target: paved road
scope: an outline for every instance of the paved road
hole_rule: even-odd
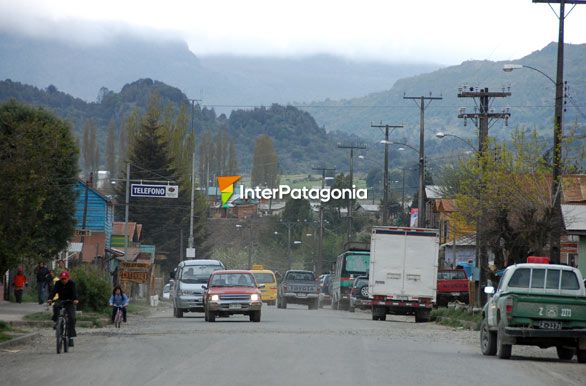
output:
[[[554,350],[541,350],[533,348],[513,348],[513,360],[483,357],[479,352],[477,332],[455,331],[432,323],[415,325],[410,318],[392,317],[385,322],[371,322],[369,314],[327,310],[309,311],[304,307],[290,306],[286,311],[266,306],[261,323],[250,323],[246,317],[237,316],[207,324],[200,315],[174,319],[169,310],[162,310],[147,318],[134,318],[119,331],[111,328],[81,331],[73,353],[55,355],[51,333],[48,329],[32,346],[13,348],[13,352],[0,352],[0,385],[184,385],[337,385],[517,385],[583,385],[586,378],[586,365],[558,361]]]

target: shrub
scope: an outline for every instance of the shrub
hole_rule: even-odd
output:
[[[106,310],[108,306],[108,301],[112,291],[112,287],[108,279],[107,274],[91,266],[83,266],[71,270],[71,276],[77,286],[79,300],[78,309],[85,311],[91,311],[102,312]]]

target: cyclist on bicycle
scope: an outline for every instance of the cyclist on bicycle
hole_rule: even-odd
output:
[[[76,337],[75,325],[76,321],[75,317],[76,309],[75,305],[78,304],[78,296],[75,282],[70,279],[70,275],[68,271],[63,271],[59,277],[60,281],[56,282],[49,297],[49,303],[50,305],[57,294],[59,301],[70,301],[64,305],[69,321],[68,325],[70,341],[69,342],[69,346],[74,346],[73,341],[73,337]],[[53,315],[52,319],[56,324],[59,313],[61,307],[58,307],[56,303],[53,309]],[[55,323],[54,329],[56,327]]]
[[[112,306],[112,313],[111,320],[113,324],[115,319],[115,318],[118,307],[122,307],[123,318],[123,322],[127,322],[126,308],[129,304],[129,300],[127,295],[123,293],[122,289],[118,284],[113,290],[112,295],[109,301],[109,305]]]

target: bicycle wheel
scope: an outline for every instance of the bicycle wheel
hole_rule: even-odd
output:
[[[66,354],[68,352],[69,344],[69,335],[68,326],[68,322],[65,318],[63,325],[63,333],[62,338],[63,346],[63,350]]]
[[[56,348],[57,354],[60,354],[61,352],[62,340],[63,320],[60,316],[56,324]]]
[[[115,326],[116,328],[120,328],[122,319],[122,311],[119,309],[118,308],[115,318]]]

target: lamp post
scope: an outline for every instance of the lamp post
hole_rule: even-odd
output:
[[[397,149],[400,151],[404,151],[408,149],[418,153],[419,157],[419,172],[418,195],[418,211],[417,220],[418,218],[417,227],[424,227],[423,219],[424,205],[424,201],[423,199],[425,186],[424,179],[424,169],[425,165],[422,158],[423,156],[422,149],[417,149],[409,144],[384,140],[380,142],[386,145],[392,144],[401,146]],[[404,169],[403,171],[403,186],[404,184]],[[403,188],[403,201],[404,199],[404,186]],[[404,204],[403,209],[404,211]]]
[[[503,71],[508,72],[523,68],[527,68],[539,73],[548,79],[556,87],[553,139],[553,163],[552,172],[551,191],[553,199],[553,208],[551,230],[549,243],[550,245],[550,257],[553,263],[558,263],[560,259],[561,216],[561,180],[560,182],[562,155],[562,135],[563,93],[563,65],[560,65],[559,48],[558,46],[558,83],[544,72],[537,68],[523,64],[509,63],[503,65]],[[563,21],[564,17],[560,17],[560,39],[563,51]]]
[[[565,18],[563,8],[563,2],[561,2],[560,25],[560,40],[558,43],[558,53],[557,82],[541,70],[531,66],[520,64],[503,64],[503,71],[507,72],[511,72],[516,69],[526,68],[538,72],[549,80],[556,88],[555,107],[554,120],[552,181],[553,213],[552,212],[550,239],[550,257],[553,263],[559,263],[560,259],[560,248],[561,228],[562,224],[561,217],[561,163],[562,153],[561,146],[563,134],[562,127],[563,103],[563,64],[560,64],[560,49],[563,61],[563,19]]]

